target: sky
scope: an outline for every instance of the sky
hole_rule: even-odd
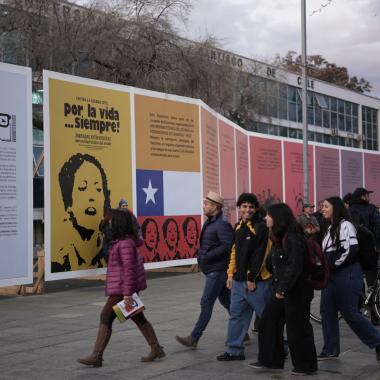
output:
[[[289,49],[301,53],[301,0],[193,0],[193,7],[186,26],[179,26],[181,36],[191,39],[198,40],[210,35],[218,39],[221,48],[247,57],[264,61],[271,61],[278,54],[284,56]],[[307,30],[307,55],[319,54],[329,61],[347,67],[349,75],[362,77],[369,81],[373,87],[369,95],[380,98],[380,0],[307,0],[306,16]]]

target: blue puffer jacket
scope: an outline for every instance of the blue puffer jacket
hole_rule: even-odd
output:
[[[203,273],[207,274],[207,273],[215,271],[226,271],[228,266],[231,249],[233,244],[234,234],[233,229],[229,222],[224,217],[222,211],[220,213],[207,219],[202,228],[200,239],[200,247],[198,253],[198,264]]]

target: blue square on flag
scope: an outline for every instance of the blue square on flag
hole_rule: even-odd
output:
[[[137,198],[137,215],[142,216],[159,216],[164,214],[163,185],[163,171],[143,170],[136,170],[136,182],[137,190],[136,188]]]

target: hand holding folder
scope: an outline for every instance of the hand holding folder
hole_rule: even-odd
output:
[[[112,307],[118,319],[121,323],[126,321],[129,318],[145,310],[145,307],[141,299],[137,294],[138,293],[134,293],[130,298],[131,298],[131,302],[127,304],[126,304],[124,300],[121,301]]]

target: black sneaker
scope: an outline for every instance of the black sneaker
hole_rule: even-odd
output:
[[[224,354],[217,356],[217,360],[220,361],[238,361],[245,360],[245,354],[233,355],[229,353],[225,352]]]
[[[379,361],[380,363],[380,345],[377,345],[376,348],[376,357],[377,361]]]
[[[292,375],[299,376],[307,376],[312,374],[316,371],[312,372],[307,372],[293,368],[291,372]]]
[[[256,363],[250,363],[248,366],[248,367],[256,369],[262,369],[267,368],[267,367],[263,365],[259,362],[254,362]]]
[[[259,369],[279,370],[282,370],[283,368],[283,366],[266,366],[259,362],[254,362],[256,363],[251,363],[248,365],[250,368]]]
[[[323,352],[317,356],[317,360],[320,361],[331,360],[338,359],[339,358],[339,354],[327,354]]]

